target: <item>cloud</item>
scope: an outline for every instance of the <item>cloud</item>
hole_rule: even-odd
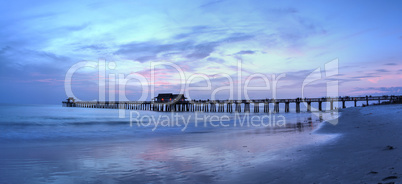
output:
[[[216,48],[224,44],[245,41],[255,37],[252,35],[241,33],[234,33],[222,39],[210,40],[200,42],[190,39],[186,39],[182,41],[175,42],[174,39],[166,41],[158,40],[142,42],[134,42],[127,44],[121,45],[118,49],[114,54],[122,56],[127,59],[134,60],[141,62],[145,62],[153,60],[160,58],[165,59],[160,57],[161,55],[165,56],[169,53],[174,53],[176,56],[179,52],[182,57],[191,61],[207,58],[210,54],[214,52]],[[179,37],[185,37],[183,34]]]
[[[388,70],[384,69],[378,69],[375,71],[382,73],[390,72]]]
[[[209,61],[217,63],[223,63],[226,61],[220,58],[213,57],[209,57],[208,56],[207,61]]]
[[[57,55],[53,53],[47,52],[30,50],[22,49],[16,49],[11,47],[7,47],[0,50],[0,73],[2,73],[2,76],[0,80],[9,80],[18,81],[31,82],[35,80],[50,81],[49,78],[57,79],[58,80],[62,80],[64,76],[65,72],[64,71],[69,68],[72,62],[71,58],[64,56]]]
[[[309,40],[313,37],[327,34],[327,30],[324,25],[316,19],[310,18],[297,9],[292,7],[274,8],[263,9],[264,5],[259,7],[261,12],[261,17],[265,23],[264,25],[266,25],[265,30],[270,30],[262,32],[264,38],[260,39],[266,43],[269,43],[269,47],[279,48],[296,49],[304,49]]]
[[[185,39],[190,37],[193,38],[196,36],[197,36],[201,35],[215,32],[219,32],[219,30],[217,30],[209,26],[201,25],[197,26],[194,26],[187,28],[189,31],[184,31],[184,33],[181,33],[176,35],[171,38],[175,40],[178,39]]]
[[[64,88],[65,75],[70,67],[78,61],[72,58],[54,53],[35,50],[19,49],[11,47],[8,47],[0,49],[0,85],[3,88],[1,102],[24,103],[48,103],[59,104],[61,100],[65,99],[66,95]],[[74,94],[78,97],[84,100],[89,100],[97,98],[98,83],[98,77],[97,72],[83,72],[77,71],[73,76],[72,86]]]
[[[385,64],[384,65],[394,66],[398,64],[395,63],[387,63]]]
[[[197,60],[205,58],[209,56],[215,49],[219,44],[218,42],[210,42],[208,43],[201,44],[195,45],[193,48],[195,49],[191,49],[192,51],[193,52],[185,56],[189,59],[193,59]]]
[[[244,55],[257,53],[255,51],[249,50],[245,50],[235,53],[237,55]]]
[[[76,25],[66,26],[60,27],[54,30],[55,31],[60,31],[58,32],[62,31],[61,32],[69,33],[77,31],[80,31],[85,29],[89,27],[90,24],[88,23],[82,23],[84,24]]]
[[[71,24],[62,21],[58,21],[59,16],[63,13],[58,12],[56,13],[47,10],[43,13],[37,14],[34,13],[30,14],[28,13],[20,14],[17,16],[10,16],[10,19],[4,21],[0,21],[0,25],[3,27],[7,27],[7,29],[0,30],[0,35],[3,39],[0,41],[0,45],[10,45],[18,48],[23,47],[33,49],[37,49],[49,46],[48,44],[52,44],[52,41],[57,40],[60,44],[60,40],[65,39],[70,36],[77,32],[82,31],[89,27],[90,23],[82,23],[72,22]],[[68,40],[75,40],[73,38]]]
[[[121,45],[117,51],[116,50],[115,54],[120,55],[126,58],[127,59],[136,60],[142,62],[146,62],[150,60],[155,59],[157,58],[158,54],[163,53],[175,52],[182,51],[187,51],[191,49],[195,44],[191,41],[184,41],[172,43],[162,43],[158,41],[149,41],[145,42],[134,42],[129,44]]]
[[[72,62],[71,58],[65,56],[59,55],[49,52],[32,50],[28,49],[19,49],[12,47],[7,46],[7,47],[2,48],[0,51],[0,63],[8,66],[13,67],[29,65],[33,65],[44,66],[57,63],[56,65],[51,65],[55,67],[68,66],[69,62]]]
[[[353,92],[354,91],[373,91],[377,94],[386,94],[397,95],[402,93],[402,87],[398,87],[400,86],[396,87],[370,87],[364,88],[358,87],[354,88]]]
[[[365,75],[361,75],[348,77],[350,78],[361,79],[365,78],[380,77],[379,75],[371,74],[367,74]]]
[[[90,45],[86,45],[82,46],[78,49],[76,50],[84,49],[88,49],[97,51],[107,49],[108,47],[106,45],[102,44],[94,44]]]
[[[286,77],[281,78],[278,83],[280,88],[285,88],[291,90],[295,89],[296,88],[301,88],[303,83],[307,76],[313,72],[315,70],[297,70],[299,71],[286,72]],[[338,74],[333,76],[320,78],[317,80],[307,85],[308,87],[312,87],[317,88],[326,87],[327,83],[328,82],[337,80],[339,83],[339,85],[350,82],[353,82],[360,81],[360,78],[370,77],[374,77],[372,75],[362,76],[351,77],[341,73]]]
[[[198,7],[202,8],[206,8],[210,6],[213,6],[220,3],[224,2],[224,0],[213,0],[215,1],[210,1],[201,5],[201,6]]]

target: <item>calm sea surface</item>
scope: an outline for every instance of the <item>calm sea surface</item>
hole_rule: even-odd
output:
[[[312,133],[320,124],[323,119],[336,118],[338,113],[283,113],[275,114],[253,113],[248,114],[187,112],[179,113],[143,111],[120,111],[125,114],[125,118],[119,118],[119,110],[111,109],[67,108],[59,105],[3,105],[0,108],[0,183],[129,183],[138,182],[143,183],[178,182],[224,182],[239,173],[260,164],[274,163],[288,151],[306,145],[319,144],[331,139],[331,135],[319,135]]]

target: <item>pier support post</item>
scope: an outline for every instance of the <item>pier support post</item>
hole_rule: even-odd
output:
[[[366,105],[369,106],[369,103],[368,96],[366,96]]]
[[[231,112],[231,108],[232,104],[230,103],[231,102],[227,103],[227,112]]]
[[[322,111],[322,101],[321,100],[317,103],[320,103],[318,104],[319,106],[319,111]]]
[[[357,107],[357,101],[355,97],[354,103],[354,107]]]
[[[250,103],[245,103],[245,105],[244,109],[245,107],[244,112],[250,112]]]
[[[345,101],[346,100],[342,100],[342,108],[346,108]]]
[[[279,102],[275,102],[274,105],[274,112],[279,113]]]
[[[254,112],[257,113],[259,112],[259,103],[254,103]]]
[[[298,100],[296,103],[296,112],[299,113],[300,113],[300,102]]]
[[[218,112],[221,112],[221,105],[222,107],[221,103],[218,102]]]
[[[331,100],[330,103],[330,110],[333,110],[333,100]]]
[[[211,112],[216,112],[216,103],[212,102],[214,103],[211,103]]]
[[[241,104],[236,102],[235,112],[236,111],[237,112],[241,112]]]
[[[265,102],[264,105],[264,113],[269,113],[269,103]]]
[[[290,111],[289,106],[289,102],[285,102],[285,112],[289,112]]]
[[[308,101],[307,104],[307,112],[311,112],[311,101]]]

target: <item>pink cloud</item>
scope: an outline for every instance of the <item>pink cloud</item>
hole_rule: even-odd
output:
[[[374,83],[378,83],[378,81],[383,79],[383,77],[377,77],[373,78],[367,79],[369,82]]]

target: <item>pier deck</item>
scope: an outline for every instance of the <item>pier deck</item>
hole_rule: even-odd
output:
[[[334,103],[338,102],[342,102],[342,108],[346,108],[346,101],[353,101],[356,108],[357,102],[362,101],[366,103],[363,105],[369,105],[369,101],[378,101],[379,104],[382,101],[387,101],[391,103],[396,102],[402,102],[402,96],[395,96],[393,95],[389,96],[377,96],[355,97],[344,97],[332,98],[328,97],[318,98],[308,98],[300,99],[302,98],[290,99],[264,99],[242,100],[202,100],[180,101],[165,102],[147,101],[76,101],[72,98],[66,99],[68,100],[61,103],[65,107],[99,108],[123,109],[140,110],[159,111],[166,112],[170,111],[189,112],[201,111],[204,112],[250,112],[250,104],[253,104],[253,111],[256,113],[260,112],[260,104],[263,104],[263,113],[274,112],[279,112],[279,104],[284,104],[284,112],[290,112],[289,104],[294,102],[296,106],[295,111],[300,113],[300,103],[306,104],[308,113],[311,109],[311,103],[318,103],[318,111],[323,111],[322,104],[325,102],[330,104],[328,110],[334,110]],[[273,111],[269,110],[271,102],[274,107]]]

